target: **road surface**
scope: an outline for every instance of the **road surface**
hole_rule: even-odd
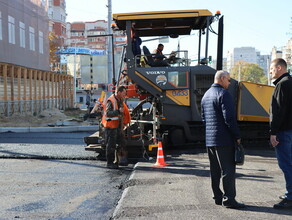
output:
[[[12,219],[16,218],[25,219],[110,219],[123,190],[123,185],[132,171],[131,167],[125,168],[118,170],[109,170],[105,168],[105,161],[96,160],[95,152],[85,152],[82,138],[91,133],[30,133],[26,134],[12,133],[2,133],[0,136],[0,206],[0,213],[1,219]]]

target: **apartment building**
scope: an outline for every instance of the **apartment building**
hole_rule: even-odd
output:
[[[47,4],[47,0],[0,0],[0,62],[4,62],[42,70],[49,70],[49,48],[48,33],[49,27],[48,27]]]
[[[254,47],[241,47],[239,48],[234,48],[233,51],[228,51],[227,58],[227,70],[230,71],[237,62],[241,61],[245,61],[251,63],[257,63],[257,55],[256,51]]]
[[[103,20],[99,20],[91,22],[79,22],[67,23],[66,27],[67,37],[66,42],[65,40],[65,45],[75,47],[82,47],[94,49],[102,49],[106,50],[107,46],[107,37],[97,37],[97,35],[105,35],[108,33],[107,28],[107,21]],[[125,36],[120,32],[115,32],[114,37],[115,53],[119,54],[122,50],[121,44],[124,44],[126,40]]]
[[[91,58],[87,55],[83,55],[79,54],[75,55],[67,55],[67,73],[72,75],[75,67],[76,75],[76,84],[78,89],[81,90],[90,87],[97,89],[97,85],[106,84],[111,81],[108,76],[108,64],[106,52],[108,47],[108,42],[112,43],[111,42],[111,37],[98,35],[108,35],[108,25],[107,21],[103,20],[96,20],[98,21],[86,22],[79,22],[67,23],[66,28],[67,37],[65,41],[65,45],[67,48],[88,49],[102,51],[104,52],[100,54],[92,56]],[[113,36],[114,50],[114,59],[115,73],[117,74],[119,69],[119,65],[121,60],[121,55],[126,39],[122,32],[115,31]],[[92,73],[90,70],[90,66],[92,66]]]
[[[264,73],[267,77],[269,74],[269,67],[271,59],[271,55],[261,55],[260,52],[257,52],[257,63],[264,71]]]
[[[287,62],[288,68],[290,71],[291,74],[292,72],[292,38],[290,38],[287,43],[285,47],[284,48],[284,52],[283,54],[284,58]]]
[[[286,60],[288,67],[288,71],[289,69],[291,74],[292,70],[292,38],[290,38],[285,46],[279,48],[275,47],[273,47],[272,52],[272,60],[278,58],[284,58],[282,59]]]
[[[279,48],[275,47],[273,47],[272,51],[271,60],[278,58],[282,58],[286,60],[288,68],[288,71],[289,69],[291,74],[292,70],[292,38],[290,38],[287,42],[285,46]]]
[[[230,70],[240,61],[245,61],[245,62],[258,64],[264,71],[264,72],[266,76],[269,72],[269,65],[271,57],[270,55],[261,55],[259,51],[255,51],[257,50],[253,47],[241,47],[239,48],[234,48],[232,52],[228,51],[227,58],[226,66],[228,71],[232,71]]]
[[[67,18],[66,9],[66,1],[64,0],[48,0],[48,6],[49,26],[49,31],[52,32],[62,40],[62,43],[64,43],[66,36],[66,16]]]

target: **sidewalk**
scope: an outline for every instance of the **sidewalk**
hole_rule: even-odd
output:
[[[134,171],[130,178],[125,185],[123,194],[114,212],[113,219],[220,219],[292,219],[292,210],[276,210],[272,208],[274,203],[279,201],[278,196],[285,192],[285,187],[283,175],[278,166],[274,155],[274,151],[265,149],[259,150],[247,150],[245,165],[237,167],[237,201],[245,203],[248,207],[241,210],[228,209],[214,204],[212,197],[212,193],[210,183],[208,158],[206,153],[195,152],[192,154],[170,155],[166,155],[166,162],[170,165],[159,169],[151,166],[156,162],[140,162],[136,164]]]
[[[69,126],[51,127],[0,127],[0,133],[9,132],[21,133],[40,132],[76,132],[93,131],[97,131],[98,129],[98,125],[90,125],[86,126],[84,125],[82,126]]]

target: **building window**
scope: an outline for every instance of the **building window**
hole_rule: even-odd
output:
[[[20,37],[20,47],[25,48],[25,24],[23,22],[19,22],[19,29],[20,33],[19,31]]]
[[[9,43],[14,44],[15,44],[15,18],[14,18],[10,16],[8,16],[8,29],[9,39]]]
[[[44,53],[43,42],[44,42],[43,37],[43,32],[39,31],[39,53],[43,54]]]
[[[0,40],[2,40],[2,19],[1,10],[0,13]]]
[[[50,24],[49,27],[49,32],[52,32],[53,30],[53,24]]]
[[[29,38],[30,46],[30,50],[35,51],[35,31],[33,27],[29,27]]]

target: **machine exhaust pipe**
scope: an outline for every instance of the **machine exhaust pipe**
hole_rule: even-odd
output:
[[[223,66],[223,25],[224,27],[223,21],[223,17],[225,16],[221,16],[220,20],[219,18],[218,31],[218,35],[217,52],[217,65],[216,69],[218,70],[222,70]]]

